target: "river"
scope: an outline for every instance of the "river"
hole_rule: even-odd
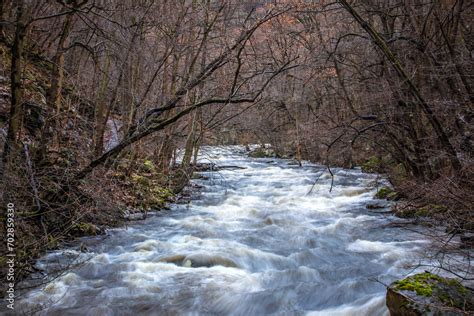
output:
[[[109,230],[107,237],[87,238],[89,253],[82,253],[76,249],[53,252],[38,261],[37,266],[48,270],[72,257],[89,258],[85,263],[73,268],[46,286],[29,291],[17,303],[17,310],[29,313],[35,308],[40,315],[340,315],[387,315],[384,285],[411,272],[411,266],[417,263],[428,243],[415,233],[389,225],[393,217],[367,210],[366,205],[372,203],[379,177],[359,170],[333,169],[334,185],[331,190],[331,177],[325,167],[307,163],[300,167],[282,159],[249,159],[241,146],[217,148],[204,147],[200,161],[240,167],[202,173],[206,178],[192,181],[202,187],[199,194],[188,204],[178,204],[143,221],[137,222],[124,229]]]

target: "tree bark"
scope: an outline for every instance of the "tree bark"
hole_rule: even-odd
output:
[[[106,49],[105,58],[105,62],[102,81],[100,81],[98,94],[97,99],[97,106],[95,110],[94,143],[93,155],[96,157],[100,155],[103,151],[104,145],[103,138],[105,131],[107,121],[105,117],[107,112],[106,97],[106,91],[110,81],[109,77],[110,75],[109,71],[110,65],[110,57]]]
[[[181,166],[183,167],[181,168],[187,168],[190,164],[192,159],[195,141],[195,137],[197,121],[197,114],[198,113],[194,112],[192,118],[190,119],[188,132],[188,136],[186,140],[185,149]]]
[[[17,4],[16,28],[14,41],[11,50],[11,81],[10,85],[11,93],[10,115],[7,135],[4,147],[2,161],[2,165],[0,169],[0,177],[3,178],[4,173],[9,164],[9,157],[11,153],[17,146],[20,135],[23,112],[22,105],[22,58],[27,28],[27,24],[25,22],[24,9],[24,5],[23,1],[18,1]]]
[[[60,113],[61,109],[61,96],[64,78],[64,66],[65,60],[64,56],[66,49],[67,40],[70,32],[72,19],[72,14],[68,14],[65,18],[59,40],[56,52],[53,58],[53,65],[51,73],[51,86],[47,94],[47,104],[55,109],[55,129],[59,132],[61,123]],[[53,135],[54,140],[53,144],[59,146],[58,132]],[[43,139],[43,144],[46,142]]]

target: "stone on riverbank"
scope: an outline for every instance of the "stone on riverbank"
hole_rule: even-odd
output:
[[[415,205],[405,201],[399,203],[393,207],[393,211],[396,216],[402,218],[416,218],[425,217],[442,219],[444,215],[448,210],[446,206],[430,204],[422,206]]]
[[[259,147],[261,148],[258,148],[249,152],[248,155],[249,157],[254,158],[274,158],[277,156],[275,152],[272,148],[265,148]]]
[[[129,221],[142,220],[146,218],[146,216],[145,212],[138,210],[125,210],[123,213],[123,217],[124,219]]]
[[[428,272],[425,272],[408,277],[402,280],[396,281],[389,286],[387,290],[386,302],[391,316],[406,316],[429,315],[470,315],[474,310],[474,295],[473,291],[465,287],[457,279],[444,278]]]
[[[378,190],[379,191],[375,194],[375,198],[378,199],[397,200],[399,197],[398,193],[396,192],[392,189],[388,187],[383,187]]]

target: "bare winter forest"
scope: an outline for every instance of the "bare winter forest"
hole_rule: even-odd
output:
[[[474,245],[474,62],[474,2],[465,0],[267,0],[245,1],[223,0],[0,0],[0,180],[2,232],[0,267],[2,278],[8,278],[8,229],[14,228],[15,284],[38,272],[37,259],[80,237],[102,235],[108,227],[121,227],[129,218],[145,216],[148,211],[168,208],[169,203],[182,199],[182,191],[197,172],[207,171],[209,165],[198,162],[202,146],[240,145],[252,149],[251,158],[293,159],[298,169],[308,161],[323,166],[332,181],[329,190],[337,189],[337,170],[358,170],[385,178],[389,184],[377,191],[378,198],[392,200],[388,214],[403,221],[386,226],[412,225],[416,231],[420,225],[436,250],[431,265],[461,281],[473,281],[472,252]],[[467,311],[474,306],[472,298],[450,307]],[[271,314],[270,310],[251,309],[235,315]],[[232,314],[236,309],[222,310],[209,308],[211,314]],[[187,310],[182,305],[181,309],[162,309],[156,315]],[[14,226],[10,220],[10,205],[15,206]],[[389,306],[391,315],[410,315],[397,311]],[[359,315],[377,312],[366,310]]]

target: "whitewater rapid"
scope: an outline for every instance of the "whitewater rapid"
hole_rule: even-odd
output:
[[[37,263],[38,268],[49,270],[73,260],[86,262],[70,270],[47,285],[27,292],[17,303],[17,312],[30,313],[35,310],[40,315],[332,315],[389,315],[385,306],[385,285],[412,272],[411,267],[417,263],[428,243],[415,233],[388,225],[393,218],[366,209],[367,203],[374,203],[373,196],[383,180],[373,174],[365,174],[358,170],[333,169],[334,185],[331,191],[331,176],[325,167],[307,163],[300,167],[287,160],[248,158],[242,146],[221,147],[205,147],[200,156],[200,162],[211,162],[221,166],[237,166],[216,172],[202,172],[203,178],[191,182],[202,187],[189,204],[172,205],[170,209],[123,229],[110,230],[107,237],[87,238],[83,240],[90,252],[84,253],[76,249],[49,253]]]

